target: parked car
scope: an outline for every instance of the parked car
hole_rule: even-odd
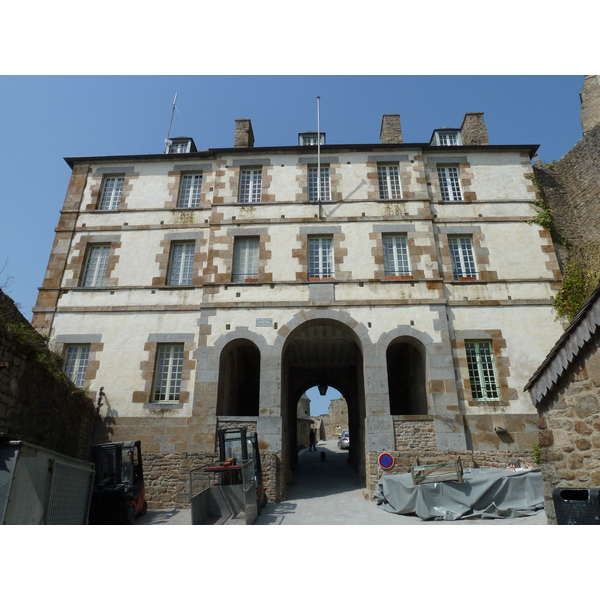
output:
[[[349,437],[349,431],[344,431],[338,442],[338,448],[343,449],[348,449],[350,444]]]

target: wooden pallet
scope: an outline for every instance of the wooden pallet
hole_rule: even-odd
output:
[[[414,464],[410,468],[413,484],[440,482],[449,481],[455,481],[459,483],[463,482],[462,476],[463,472],[460,457],[456,461],[452,461],[443,463],[420,465],[418,458],[416,459]]]

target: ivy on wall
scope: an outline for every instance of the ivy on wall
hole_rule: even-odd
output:
[[[578,313],[596,287],[600,284],[600,244],[588,244],[581,246],[574,246],[561,231],[557,223],[552,209],[544,196],[543,188],[534,176],[529,177],[538,191],[538,199],[532,202],[538,214],[531,222],[536,223],[549,231],[553,242],[564,247],[567,251],[563,269],[563,280],[559,289],[553,300],[553,306],[558,318],[566,318],[570,320]]]
[[[559,317],[567,317],[570,321],[577,314],[595,289],[600,283],[600,244],[588,244],[578,247],[571,247],[568,253],[561,286],[553,301],[553,305]]]

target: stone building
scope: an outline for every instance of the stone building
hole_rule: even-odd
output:
[[[526,385],[534,405],[540,414],[540,442],[546,511],[549,523],[557,523],[551,492],[557,487],[600,488],[600,355],[597,350],[600,343],[600,287],[596,289]],[[600,76],[586,76],[583,81],[581,104],[582,139],[559,160],[551,165],[537,164],[534,172],[544,197],[551,208],[558,227],[571,245],[569,252],[562,248],[566,263],[576,253],[587,258],[586,271],[600,274],[600,137]],[[589,283],[596,285],[597,279]]]
[[[526,386],[540,415],[540,450],[541,466],[544,482],[545,510],[550,524],[556,524],[556,516],[552,496],[553,490],[557,488],[600,488],[600,287],[598,287],[590,299],[569,326]]]
[[[310,400],[304,393],[298,402],[297,409],[296,429],[297,431],[297,447],[303,446],[307,448],[310,444],[310,432],[311,428],[316,428],[315,422],[310,415]]]
[[[331,399],[328,409],[328,413],[320,416],[320,423],[322,423],[322,438],[327,440],[336,439],[345,431],[348,430],[348,408],[344,397]]]
[[[327,144],[323,132],[304,132],[290,145],[256,148],[250,119],[236,120],[233,147],[197,150],[191,138],[178,138],[161,154],[66,158],[72,172],[33,321],[66,358],[70,374],[94,393],[104,387],[103,418],[110,419],[112,439],[142,439],[151,507],[184,505],[186,470],[215,457],[215,429],[241,423],[258,433],[269,501],[283,500],[296,461],[298,399],[315,384],[334,387],[346,398],[352,446],[348,455],[368,488],[378,478],[377,456],[384,451],[396,453],[399,466],[418,457],[458,453],[484,464],[506,464],[507,458],[528,453],[537,439],[537,415],[522,388],[563,330],[553,317],[550,298],[561,277],[549,232],[533,222],[536,194],[531,163],[537,145],[491,145],[482,113],[466,113],[460,128],[435,130],[429,142],[404,143],[398,114],[383,115],[379,144]]]

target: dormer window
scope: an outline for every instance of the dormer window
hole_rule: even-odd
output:
[[[457,146],[462,145],[462,141],[460,131],[461,130],[445,129],[434,130],[434,135],[432,136],[431,145],[442,146]]]
[[[197,151],[194,142],[192,138],[185,137],[166,139],[166,148],[165,153],[170,154],[175,154],[195,152]]]
[[[319,132],[306,132],[298,134],[299,145],[304,146],[318,146]],[[325,133],[321,131],[320,136],[320,145],[325,145]]]

